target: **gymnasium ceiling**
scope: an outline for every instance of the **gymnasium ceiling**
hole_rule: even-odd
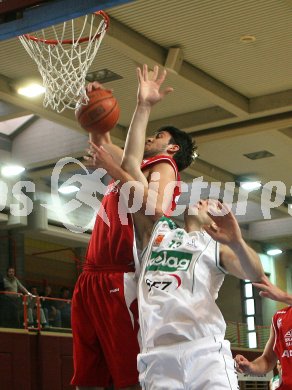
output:
[[[112,88],[121,106],[121,115],[118,125],[112,132],[113,140],[122,147],[134,107],[137,84],[135,68],[145,62],[151,67],[157,64],[168,69],[167,85],[173,86],[175,91],[153,110],[149,127],[149,133],[165,124],[171,124],[187,131],[196,139],[199,149],[199,157],[194,165],[185,171],[183,179],[188,182],[203,175],[204,180],[221,183],[238,181],[240,177],[251,176],[274,189],[273,197],[280,194],[287,199],[291,196],[292,176],[292,23],[292,0],[181,0],[138,0],[104,9],[110,17],[110,28],[89,71],[108,69],[122,78],[105,84],[108,88]],[[40,77],[37,68],[16,37],[0,41],[0,127],[1,145],[6,145],[0,158],[1,163],[21,157],[26,169],[27,178],[39,182],[47,180],[52,170],[52,164],[64,156],[83,156],[86,142],[81,142],[79,150],[63,141],[61,149],[57,134],[44,140],[42,130],[53,128],[66,128],[68,140],[85,133],[75,121],[74,112],[67,110],[59,114],[43,107],[42,99],[28,100],[16,94],[12,86],[18,79]],[[272,243],[286,250],[292,249],[292,222],[287,205],[283,204],[272,210],[272,219],[264,218],[264,198],[262,190],[250,192],[247,211],[238,218],[248,238],[265,243]],[[41,118],[38,138],[31,144],[25,143],[25,133]],[[268,158],[250,159],[246,155],[254,153],[258,158],[264,152],[268,152]],[[281,189],[271,186],[272,181],[283,183]],[[50,159],[43,151],[54,150]]]

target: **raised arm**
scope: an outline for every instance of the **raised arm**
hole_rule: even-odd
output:
[[[275,338],[273,327],[271,326],[269,339],[266,345],[262,355],[253,361],[251,362],[242,355],[236,355],[235,359],[237,372],[244,373],[255,375],[262,375],[267,373],[271,371],[275,366],[277,361],[277,357],[273,349]]]
[[[253,284],[255,287],[261,290],[259,294],[260,296],[284,303],[288,305],[292,305],[292,295],[285,292],[278,287],[271,283],[269,279],[266,275],[262,275],[264,276],[261,278],[260,282],[254,283]]]
[[[140,167],[143,157],[145,145],[145,139],[147,126],[152,107],[163,99],[165,95],[166,95],[174,90],[169,87],[163,90],[160,90],[166,76],[166,69],[159,73],[159,66],[154,66],[153,72],[149,73],[147,65],[144,63],[142,70],[138,67],[137,70],[138,83],[137,104],[132,119],[128,132],[121,166],[137,180],[146,183]]]
[[[91,144],[91,148],[95,154],[95,166],[99,165],[106,169],[113,178],[120,181],[120,185],[124,184],[128,181],[138,181],[144,186],[142,187],[137,184],[136,189],[143,198],[142,207],[140,211],[143,213],[147,212],[150,218],[154,221],[161,217],[168,208],[171,203],[174,189],[176,184],[176,174],[173,167],[167,162],[160,162],[150,167],[147,173],[147,177],[143,174],[140,167],[143,157],[145,145],[145,136],[151,108],[173,90],[169,87],[161,91],[161,86],[165,79],[166,75],[166,71],[159,72],[159,67],[155,66],[153,72],[149,74],[147,65],[144,65],[142,70],[138,67],[137,72],[139,87],[138,86],[137,103],[127,136],[122,162],[121,169],[107,161],[107,167],[103,158],[107,158],[104,149],[111,154],[111,151],[103,145],[104,150],[100,150],[99,145]]]
[[[252,281],[259,281],[264,275],[263,268],[259,257],[253,249],[247,245],[242,236],[240,228],[235,217],[225,204],[221,204],[220,202],[211,202],[209,209],[209,216],[215,223],[204,228],[214,239],[222,244],[220,247],[220,261],[225,269],[231,274],[241,279],[248,279]]]

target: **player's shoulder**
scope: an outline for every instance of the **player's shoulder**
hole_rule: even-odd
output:
[[[292,306],[287,306],[282,308],[278,310],[277,310],[273,317],[275,318],[276,317],[287,314],[288,313],[292,313]]]
[[[141,165],[142,169],[151,165],[164,164],[162,163],[170,164],[176,171],[178,170],[177,167],[175,160],[170,156],[166,155],[158,155],[156,156],[155,156],[148,158],[142,160],[142,164]]]

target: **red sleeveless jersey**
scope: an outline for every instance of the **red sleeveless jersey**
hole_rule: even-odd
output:
[[[135,247],[133,225],[131,216],[128,212],[123,202],[119,202],[119,198],[120,192],[119,187],[112,182],[109,185],[106,193],[103,198],[101,207],[98,213],[87,251],[84,269],[110,270],[129,272],[134,270],[136,251]],[[168,156],[159,155],[154,157],[143,160],[141,166],[142,171],[147,168],[155,164],[165,162],[171,164],[175,172],[177,183],[173,196],[173,200],[171,209],[174,210],[175,206],[175,199],[180,193],[178,169],[174,160]],[[122,215],[122,222],[120,217]]]
[[[292,390],[292,307],[290,306],[277,311],[273,317],[272,324],[274,329],[275,335],[275,341],[273,349],[277,356],[281,364],[282,368],[282,382],[278,390]]]

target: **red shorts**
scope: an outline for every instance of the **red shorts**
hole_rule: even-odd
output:
[[[131,386],[138,383],[137,356],[139,349],[137,338],[138,328],[137,287],[134,277],[134,273],[100,271],[98,272],[82,272],[76,284],[72,301],[72,320],[74,375],[70,384],[77,386],[92,387],[96,386],[105,387],[109,386],[113,383],[115,387],[120,388]]]

